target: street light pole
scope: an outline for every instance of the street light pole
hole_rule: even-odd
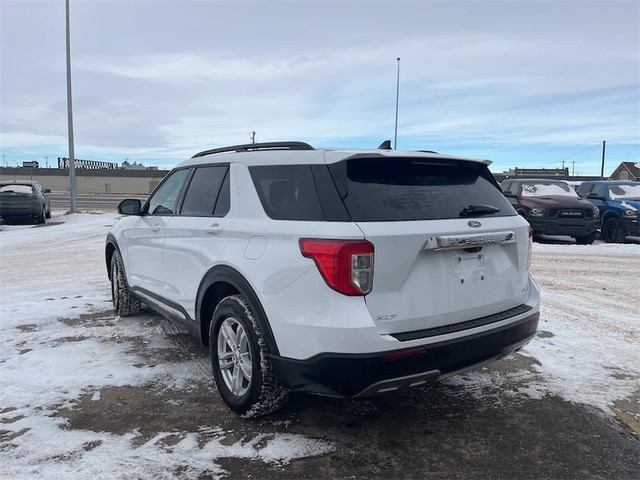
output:
[[[67,96],[68,118],[68,132],[69,154],[69,171],[70,193],[70,212],[76,212],[76,183],[74,151],[73,123],[72,110],[71,77],[70,42],[70,32],[69,9],[69,0],[66,0],[66,56],[67,78]]]
[[[399,96],[399,87],[400,65],[400,57],[397,57],[397,83],[396,100],[395,119],[394,142],[394,150],[398,149],[397,148],[397,140],[398,118]]]

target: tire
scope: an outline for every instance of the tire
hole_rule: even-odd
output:
[[[46,215],[45,206],[43,205],[41,210],[36,219],[36,224],[42,224],[46,223]]]
[[[119,251],[115,250],[111,259],[111,287],[112,299],[114,310],[117,316],[125,317],[135,315],[139,313],[141,309],[141,302],[131,294],[126,278],[122,260]]]
[[[50,209],[46,211],[45,215],[46,219],[50,219],[51,217],[51,213]]]
[[[234,295],[222,299],[214,311],[209,329],[209,340],[210,356],[213,374],[219,392],[223,400],[232,411],[244,418],[258,417],[278,410],[287,400],[288,390],[279,385],[269,358],[269,350],[260,325],[248,302],[240,295]]]
[[[597,236],[597,232],[592,232],[594,233],[585,236],[581,236],[575,237],[576,243],[580,245],[588,245],[592,244],[595,240]]]
[[[604,224],[601,234],[602,238],[608,243],[622,243],[625,241],[626,233],[624,229],[620,228],[617,218],[609,218]]]

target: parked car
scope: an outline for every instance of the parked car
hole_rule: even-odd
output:
[[[503,181],[501,185],[504,194],[519,214],[528,220],[535,235],[562,235],[574,237],[578,244],[591,244],[596,239],[599,222],[599,211],[591,203],[581,199],[575,191],[564,181],[545,179],[512,179]]]
[[[0,183],[0,217],[6,219],[29,218],[35,218],[38,224],[45,223],[45,219],[51,217],[50,201],[49,197],[50,189],[44,189],[38,181],[17,180],[9,182],[5,181]]]
[[[628,181],[589,181],[582,184],[578,190],[578,194],[588,200],[599,209],[601,220],[601,237],[608,242],[623,242],[629,236],[640,238],[640,223],[639,219],[640,205],[640,182]]]
[[[116,315],[138,314],[141,302],[187,327],[209,348],[213,374],[223,400],[236,413],[247,418],[272,412],[283,404],[289,391],[302,391],[337,397],[363,397],[415,387],[487,364],[521,348],[535,335],[539,314],[539,291],[528,271],[531,254],[530,228],[504,197],[484,162],[427,153],[384,150],[319,150],[298,141],[233,146],[201,152],[174,168],[145,202],[127,198],[117,208],[123,215],[106,238],[105,257]]]

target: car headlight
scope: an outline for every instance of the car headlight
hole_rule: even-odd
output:
[[[544,209],[542,208],[534,208],[530,210],[529,214],[532,216],[543,216],[544,214]]]
[[[637,213],[637,210],[628,209],[623,212],[623,216],[626,217],[635,217]]]

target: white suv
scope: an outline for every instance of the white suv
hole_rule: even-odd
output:
[[[214,378],[224,402],[237,414],[247,417],[270,413],[281,406],[291,390],[340,397],[363,397],[421,385],[489,363],[522,347],[535,335],[539,314],[539,292],[528,271],[531,253],[531,236],[528,224],[505,199],[487,167],[489,162],[450,157],[428,152],[404,152],[388,150],[315,149],[302,142],[279,142],[236,146],[200,152],[171,171],[143,205],[139,200],[124,200],[117,208],[123,216],[108,234],[105,253],[116,314],[123,316],[137,314],[142,302],[194,332],[209,349]]]

